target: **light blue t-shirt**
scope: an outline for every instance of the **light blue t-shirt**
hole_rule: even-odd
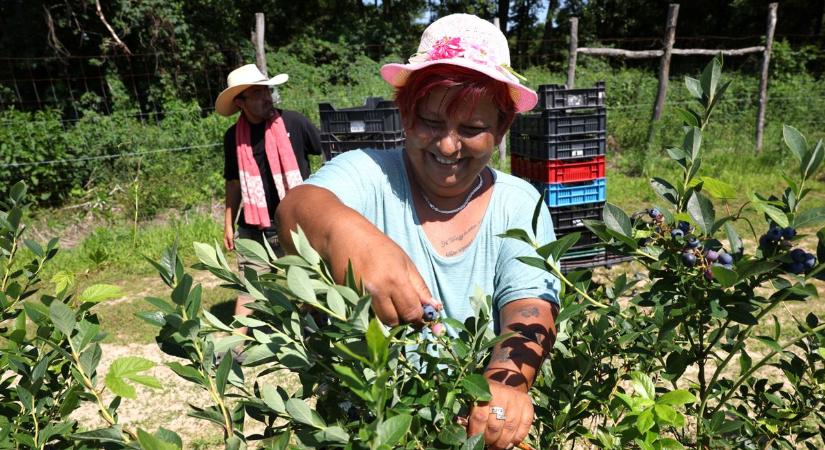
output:
[[[517,240],[497,237],[509,229],[522,229],[532,236],[532,217],[540,194],[529,183],[505,173],[493,170],[495,181],[493,194],[474,241],[459,255],[448,257],[439,255],[428,239],[421,225],[413,204],[412,195],[402,150],[353,150],[340,155],[328,162],[305,182],[332,191],[347,206],[360,213],[402,248],[412,260],[435,298],[442,302],[447,316],[462,322],[474,313],[470,301],[478,286],[485,294],[492,295],[494,308],[498,310],[510,301],[528,298],[539,298],[558,304],[559,282],[553,275],[518,261],[517,256],[537,256],[532,246]],[[536,241],[542,245],[555,240],[551,219],[547,208],[541,208]]]

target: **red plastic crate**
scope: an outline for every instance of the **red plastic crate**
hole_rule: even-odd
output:
[[[566,183],[591,180],[605,177],[605,156],[600,156],[583,160],[568,161],[552,160],[546,161],[532,160],[516,155],[511,155],[511,170],[513,175],[525,178],[532,181],[547,183]]]

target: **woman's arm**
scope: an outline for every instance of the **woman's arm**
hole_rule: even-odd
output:
[[[471,411],[468,432],[471,436],[482,432],[489,449],[506,449],[519,444],[525,439],[534,419],[533,407],[528,392],[544,359],[552,348],[556,334],[554,319],[558,312],[558,306],[541,299],[532,298],[510,302],[500,310],[501,334],[516,333],[497,345],[494,349],[485,374],[490,386],[492,401],[475,405]],[[496,413],[499,407],[503,413],[503,417]]]
[[[440,304],[434,301],[426,285],[412,262],[403,250],[358,212],[346,206],[329,190],[312,185],[304,184],[293,189],[282,200],[277,210],[279,225],[279,237],[286,250],[295,253],[290,231],[300,225],[312,246],[330,266],[336,281],[342,283],[350,260],[356,274],[373,297],[372,305],[376,315],[383,323],[392,326],[405,322],[423,326],[422,305],[429,304],[440,309]]]

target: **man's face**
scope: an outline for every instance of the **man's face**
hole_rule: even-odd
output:
[[[268,120],[274,116],[275,112],[272,99],[272,94],[268,86],[251,86],[243,91],[240,95],[235,98],[234,102],[243,112],[248,122],[256,124]]]

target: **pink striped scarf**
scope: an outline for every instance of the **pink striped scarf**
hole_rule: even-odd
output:
[[[269,213],[259,168],[253,156],[249,124],[242,112],[236,124],[236,144],[244,217],[247,224],[263,229],[270,227]],[[282,199],[291,188],[301,184],[303,180],[281,115],[276,111],[275,116],[267,122],[264,137],[266,154],[279,198]]]

